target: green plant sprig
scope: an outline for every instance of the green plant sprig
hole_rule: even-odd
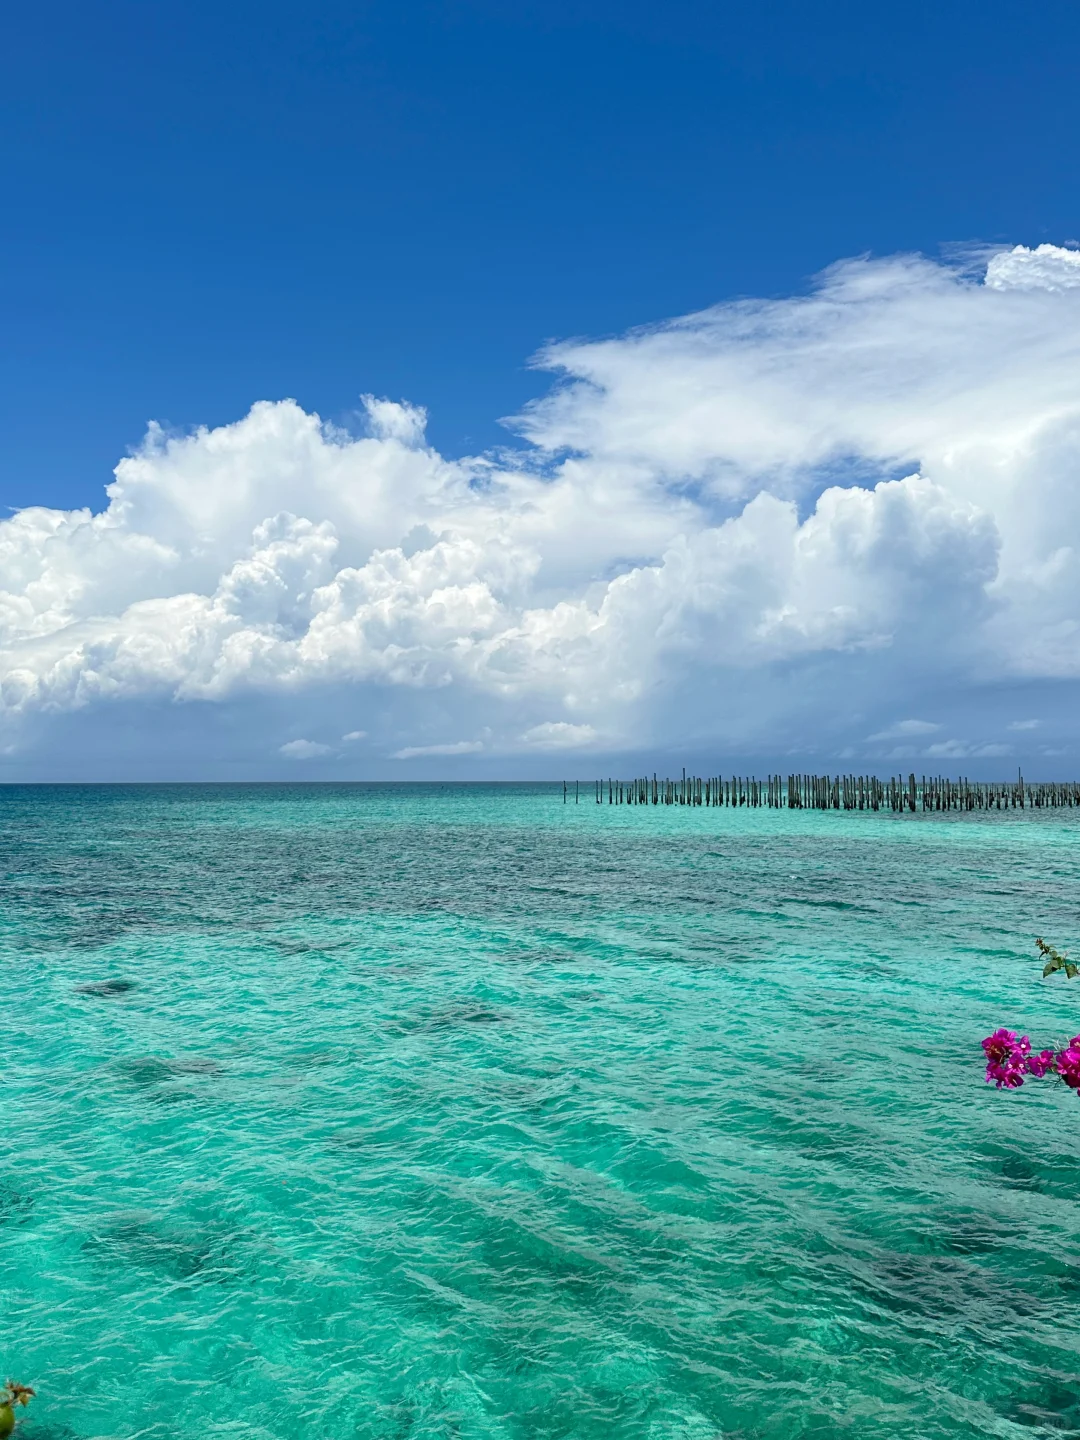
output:
[[[1064,970],[1067,979],[1075,978],[1080,972],[1080,967],[1069,959],[1065,953],[1060,953],[1052,946],[1046,943],[1041,937],[1037,937],[1036,943],[1040,953],[1047,959],[1043,971],[1043,978],[1046,978],[1060,970]]]

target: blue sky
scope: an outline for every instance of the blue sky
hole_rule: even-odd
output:
[[[1070,4],[781,4],[413,3],[109,3],[22,5],[8,10],[0,78],[3,149],[3,425],[0,431],[0,503],[97,504],[113,466],[153,418],[179,427],[232,421],[256,399],[292,397],[326,417],[347,418],[364,390],[427,406],[431,441],[447,454],[472,453],[504,438],[497,421],[547,386],[526,361],[545,339],[610,333],[705,307],[731,296],[791,294],[835,259],[973,240],[1034,243],[1077,238],[1080,12]]]
[[[0,503],[24,517],[0,539],[0,596],[11,619],[0,744],[10,778],[64,775],[187,774],[363,773],[563,765],[568,757],[738,754],[765,763],[798,751],[834,765],[1064,763],[1072,738],[1074,596],[1066,588],[1032,604],[1031,578],[1067,573],[1071,407],[1080,403],[1076,334],[1080,13],[1070,4],[757,5],[497,4],[59,4],[11,11],[0,61],[3,317]],[[118,497],[100,523],[32,519],[25,507],[103,511],[114,467],[127,455]],[[927,536],[941,532],[957,584],[935,591]],[[874,545],[899,561],[888,587],[869,561],[864,591],[853,579]],[[610,657],[666,636],[631,680]],[[1018,267],[985,272],[994,251],[1027,246]],[[935,615],[960,647],[943,668],[925,657],[943,652]],[[751,579],[739,567],[750,537],[761,553]],[[781,444],[794,411],[811,418]]]

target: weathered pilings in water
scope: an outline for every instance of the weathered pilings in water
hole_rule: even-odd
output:
[[[601,805],[647,805],[889,811],[896,813],[1080,807],[1080,782],[1027,782],[1020,776],[1009,782],[954,780],[938,777],[894,776],[887,779],[867,775],[820,776],[807,774],[769,775],[763,780],[752,777],[688,776],[684,770],[680,779],[645,777],[623,780],[612,778],[594,781],[594,801]]]

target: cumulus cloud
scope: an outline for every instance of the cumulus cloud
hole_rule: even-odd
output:
[[[392,758],[398,760],[407,760],[420,757],[462,756],[479,753],[484,749],[483,743],[478,741],[460,741],[456,742],[406,747],[393,753]]]
[[[303,761],[321,758],[332,753],[331,747],[324,744],[300,738],[283,744],[279,748],[279,753],[288,759]]]
[[[548,721],[531,727],[520,737],[524,744],[542,749],[562,750],[583,748],[594,743],[598,734],[590,724],[573,724],[563,721],[552,722]]]
[[[995,758],[1007,756],[1013,752],[1010,746],[998,743],[987,743],[977,744],[957,739],[951,739],[947,741],[932,744],[923,752],[926,757],[932,759]]]
[[[1033,249],[1017,246],[992,257],[987,266],[985,282],[990,288],[999,289],[1056,291],[1080,286],[1080,251],[1063,249],[1049,244],[1042,244]]]
[[[938,723],[917,719],[898,720],[884,729],[868,737],[871,742],[922,736],[937,732],[941,727]]]
[[[346,733],[342,736],[343,741],[348,742],[356,742],[367,738],[367,732],[363,730],[353,730]]]
[[[833,734],[839,743],[913,739],[937,722],[889,719],[926,696],[1008,681],[1013,686],[1080,680],[1080,253],[1046,245],[992,255],[982,270],[909,256],[838,263],[805,297],[732,303],[613,339],[552,345],[537,361],[556,373],[555,387],[514,422],[522,443],[499,454],[448,461],[426,443],[422,408],[365,396],[365,434],[345,434],[289,401],[262,401],[235,423],[176,437],[151,426],[141,447],[118,465],[102,511],[26,508],[0,524],[0,714],[13,734],[37,717],[125,704],[194,703],[219,707],[274,696],[317,710],[339,691],[365,695],[360,714],[374,744],[402,759],[424,756],[693,743],[778,747]],[[312,741],[290,741],[280,752],[293,760],[330,752]],[[484,723],[491,742],[454,740]]]

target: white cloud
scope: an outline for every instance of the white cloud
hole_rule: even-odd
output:
[[[527,745],[542,749],[571,749],[580,748],[593,744],[597,738],[597,732],[591,725],[549,721],[535,725],[522,734],[521,740]]]
[[[985,758],[998,758],[1013,754],[1011,746],[996,743],[977,744],[956,739],[949,740],[931,745],[922,753],[927,757],[934,759]]]
[[[1063,249],[1049,244],[1041,244],[1033,249],[1018,246],[993,256],[988,263],[985,280],[986,285],[995,289],[1023,289],[1056,291],[1080,286],[1080,251]]]
[[[882,741],[927,735],[935,732],[941,728],[940,724],[917,719],[908,719],[895,722],[884,729],[869,736],[868,741]]]
[[[455,756],[479,753],[484,749],[483,743],[478,741],[461,741],[458,742],[420,746],[406,747],[393,753],[392,758],[398,760],[407,760],[420,757]]]
[[[356,742],[367,738],[367,732],[363,730],[352,730],[342,735],[342,740],[346,742]]]
[[[951,739],[931,745],[923,752],[929,758],[949,759],[956,758],[963,758],[969,756],[972,748],[966,742],[956,739]]]
[[[428,416],[422,407],[414,406],[405,401],[398,403],[366,394],[360,397],[367,416],[369,433],[382,440],[396,440],[408,446],[422,445]]]
[[[1033,730],[1039,727],[1040,723],[1039,719],[1027,719],[1023,720],[1017,720],[1008,724],[1007,729],[1011,731],[1028,731]]]
[[[44,718],[121,704],[289,702],[296,730],[363,686],[373,747],[404,757],[586,746],[653,747],[691,740],[730,747],[852,742],[917,739],[932,722],[889,719],[908,707],[1006,680],[1015,687],[1080,678],[1080,255],[1047,245],[992,256],[984,278],[916,256],[842,262],[803,298],[728,304],[615,339],[554,345],[542,358],[560,382],[516,422],[526,443],[501,455],[448,462],[425,443],[422,409],[366,396],[366,434],[354,439],[288,401],[260,403],[236,423],[175,438],[152,426],[141,449],[119,463],[103,512],[26,509],[0,523],[0,713],[10,731],[37,733]],[[477,732],[490,725],[491,741],[428,746],[425,734]]]
[[[324,757],[332,753],[331,747],[321,743],[303,739],[297,739],[279,746],[279,753],[289,759],[304,761]]]

